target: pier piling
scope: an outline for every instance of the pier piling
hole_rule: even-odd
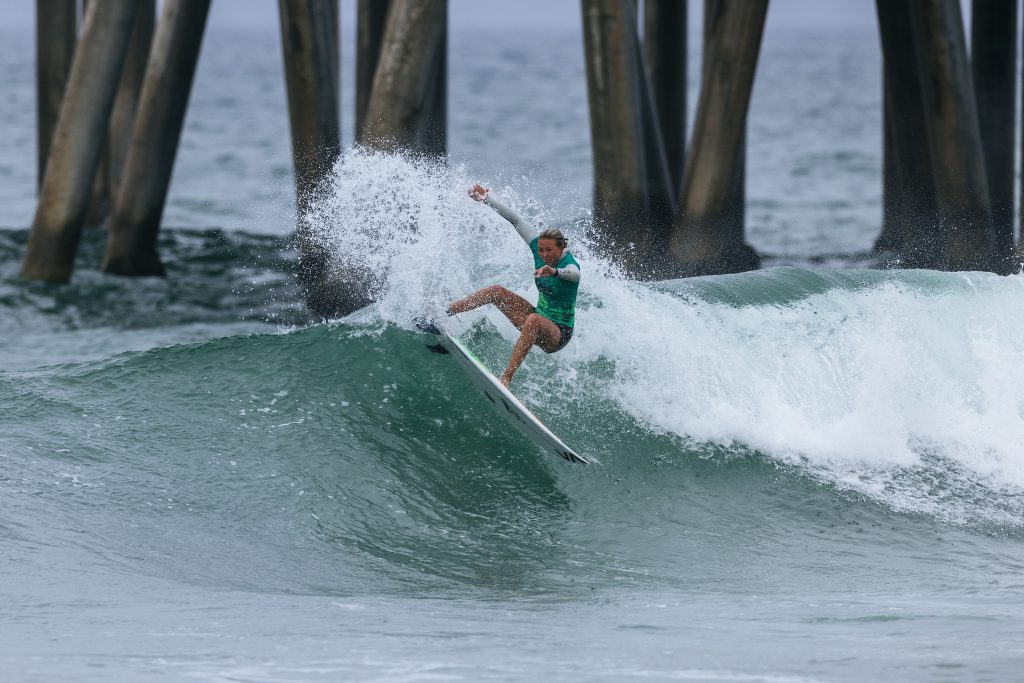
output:
[[[132,276],[161,276],[165,274],[156,246],[161,221],[211,0],[165,0],[159,23],[156,28],[132,136],[132,141],[118,192],[102,266],[104,272]]]
[[[156,0],[139,0],[139,7],[110,118],[107,143],[94,181],[91,202],[86,219],[86,228],[102,228],[108,220],[115,204],[132,138],[133,128],[155,26]]]
[[[356,61],[355,128],[357,141],[362,141],[366,114],[378,62],[389,10],[391,5],[391,0],[358,0]]]
[[[677,191],[681,184],[685,160],[687,105],[687,45],[687,0],[645,0],[643,13],[644,29],[644,55],[657,112],[659,125],[670,175],[671,186]]]
[[[340,72],[341,74],[341,45],[340,22],[340,0],[328,0],[330,15],[330,24],[332,39],[332,59],[336,72],[335,80],[336,104],[336,108],[339,113],[339,122],[340,124],[341,101]]]
[[[349,312],[367,303],[359,277],[332,269],[329,256],[317,241],[305,217],[317,189],[332,169],[340,153],[340,129],[338,64],[335,58],[337,41],[333,10],[328,0],[280,0],[279,7],[291,133],[296,194],[297,234],[300,261],[299,279],[306,293],[307,305],[319,315],[328,316]]]
[[[939,211],[939,219],[932,242],[930,267],[945,270],[990,270],[997,266],[991,218],[991,206],[974,90],[966,44],[959,0],[917,0],[911,3],[915,47],[917,51],[927,112],[926,122],[932,169]]]
[[[635,76],[639,87],[641,120],[643,128],[643,152],[649,189],[647,213],[647,228],[640,234],[648,249],[639,251],[640,260],[633,269],[633,275],[645,279],[656,278],[663,267],[672,223],[677,210],[678,185],[674,184],[659,113],[659,106],[650,79],[638,26],[635,20],[631,29],[635,65]],[[674,134],[685,136],[685,130],[678,131],[678,121],[674,126]],[[629,19],[636,19],[635,15],[629,15]]]
[[[986,166],[986,175],[990,196],[993,227],[997,256],[1002,262],[1009,258],[1013,250],[1014,234],[1014,179],[1015,129],[1017,38],[1017,0],[974,0],[972,4],[971,41],[971,65],[977,104],[978,119]]]
[[[77,13],[76,0],[36,0],[36,54],[37,76],[37,119],[38,185],[41,189],[61,102],[70,72],[77,40]]]
[[[422,137],[424,153],[440,159],[446,158],[448,153],[447,129],[448,123],[448,3],[444,2],[444,15],[441,20],[443,27],[438,47],[435,51],[431,82],[428,86],[429,99],[427,103],[428,116],[424,133]]]
[[[733,178],[729,189],[722,220],[724,225],[729,226],[736,240],[741,243],[745,240],[746,216],[746,174],[747,152],[747,130],[748,126],[744,125],[738,148]],[[708,48],[711,43],[712,29],[717,12],[716,5],[719,0],[705,0],[704,7],[702,69],[707,67],[710,62],[708,58]],[[755,258],[760,259],[755,253]]]
[[[305,210],[311,194],[335,162],[340,152],[340,130],[338,65],[334,60],[336,31],[331,27],[332,13],[329,0],[280,0],[279,5],[295,177],[297,203],[300,215]]]
[[[906,267],[919,267],[929,262],[938,209],[927,134],[927,112],[918,53],[915,48],[911,2],[916,0],[875,0],[883,59],[883,208],[881,233],[875,244],[876,252],[887,254],[891,263]]]
[[[745,243],[742,222],[737,223],[733,195],[746,127],[747,115],[768,5],[767,0],[718,0],[706,5],[712,12],[706,19],[708,36],[700,95],[689,154],[685,168],[680,203],[680,215],[674,226],[670,246],[670,254],[676,262],[676,275],[688,275],[736,272],[757,268],[760,260],[755,251]]]
[[[638,33],[636,4],[631,0],[581,0],[594,172],[594,222],[606,241],[604,247],[619,257],[629,272],[638,277],[653,278],[662,269],[669,228],[675,207],[674,192],[653,93],[648,79],[643,50]]]
[[[441,157],[446,153],[447,69],[447,0],[391,0],[390,6],[372,86],[363,121],[361,143],[377,149],[402,150]]]
[[[53,143],[21,271],[24,278],[66,283],[70,278],[89,200],[92,184],[106,139],[107,128],[121,70],[139,5],[136,0],[107,0],[90,4],[76,51],[53,137]]]
[[[112,207],[116,202],[118,189],[121,185],[132,141],[134,125],[144,82],[149,55],[152,47],[156,21],[156,0],[140,0],[140,5],[111,116],[109,130],[107,175],[112,192],[110,199]]]

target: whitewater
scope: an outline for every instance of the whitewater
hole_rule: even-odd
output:
[[[574,253],[586,263],[587,278],[579,308],[578,339],[555,357],[532,354],[518,390],[527,402],[564,411],[563,418],[586,416],[588,403],[609,403],[650,432],[675,437],[681,446],[715,445],[737,453],[756,451],[826,482],[879,500],[894,509],[932,514],[954,522],[1024,523],[1020,494],[1024,489],[1024,394],[1024,321],[1014,314],[1024,303],[1024,278],[986,274],[855,270],[819,273],[793,268],[774,268],[752,273],[649,284],[628,281],[616,264],[602,257],[579,206],[566,211],[583,217],[568,227]],[[465,191],[474,181],[461,169],[356,150],[334,170],[327,195],[306,218],[317,241],[332,253],[339,268],[362,268],[374,274],[376,306],[353,317],[362,324],[392,324],[409,330],[416,315],[442,316],[447,303],[488,284],[504,284],[535,302],[528,257],[517,236],[501,218],[467,200]],[[517,332],[494,307],[461,315],[452,328],[464,333],[492,332],[511,344]],[[547,214],[498,178],[495,193],[527,211],[538,225],[554,225]],[[501,367],[501,352],[494,351],[492,367]]]

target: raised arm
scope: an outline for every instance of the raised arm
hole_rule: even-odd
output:
[[[489,194],[487,189],[478,184],[469,191],[470,197],[477,201],[481,201],[490,207],[514,226],[521,237],[529,245],[539,234],[536,228],[511,209]]]

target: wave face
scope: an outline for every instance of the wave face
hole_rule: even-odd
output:
[[[947,520],[1020,524],[1024,461],[1018,445],[1024,435],[1024,404],[1018,391],[1024,371],[1024,324],[1014,313],[1024,301],[1024,280],[977,273],[953,274],[924,271],[846,271],[819,273],[793,268],[646,285],[625,281],[615,264],[602,258],[582,223],[556,218],[572,234],[574,251],[585,263],[577,335],[568,349],[553,357],[532,356],[518,381],[528,401],[549,402],[556,425],[584,421],[591,405],[605,405],[642,429],[685,445],[736,453],[754,452],[824,483],[857,492],[896,510],[925,513]],[[440,315],[446,303],[487,284],[501,283],[535,300],[523,244],[502,219],[463,196],[470,181],[459,168],[444,168],[359,151],[337,167],[328,195],[307,219],[342,267],[365,267],[377,275],[378,306],[358,319],[403,326],[417,313]],[[469,333],[492,329],[511,342],[515,332],[496,310],[481,310],[460,316],[455,328]],[[499,182],[496,192],[539,223],[549,219],[544,211]],[[500,369],[507,351],[495,350],[488,360]]]
[[[319,595],[415,594],[421,591],[538,594],[630,585],[682,589],[710,581],[769,590],[751,571],[750,554],[758,555],[757,572],[771,566],[771,590],[823,587],[836,579],[819,568],[850,552],[908,560],[932,545],[937,528],[968,539],[980,533],[1020,538],[1022,519],[1013,451],[995,438],[972,439],[983,413],[967,424],[968,408],[948,399],[941,406],[966,425],[942,425],[949,442],[914,433],[938,422],[911,419],[927,412],[923,380],[915,393],[892,378],[876,400],[901,409],[906,418],[871,427],[879,406],[860,407],[858,393],[821,378],[845,373],[864,385],[883,376],[863,377],[862,346],[836,344],[831,359],[803,369],[791,380],[777,368],[787,357],[812,358],[804,324],[819,324],[810,298],[870,297],[877,284],[839,296],[809,273],[773,273],[777,286],[795,276],[816,293],[780,308],[707,302],[692,288],[693,323],[675,365],[638,357],[635,342],[617,358],[587,330],[571,355],[531,358],[518,387],[534,410],[580,451],[600,459],[600,465],[574,468],[536,449],[496,413],[447,358],[427,352],[423,336],[380,320],[319,325],[288,333],[239,336],[118,355],[110,359],[3,374],[0,386],[5,418],[18,431],[0,438],[0,453],[10,466],[3,487],[15,493],[1,525],[85,550],[89,563],[209,588]],[[744,320],[749,338],[773,338],[759,358],[748,345],[748,385],[729,389],[731,372],[710,353],[713,342],[693,330],[735,329]],[[712,405],[681,417],[677,408],[700,405],[690,396],[644,385],[645,376],[660,369],[691,380]],[[510,344],[501,332],[483,321],[469,335],[470,343],[489,363],[501,362]],[[871,566],[846,566],[842,574],[895,586],[911,580],[900,573],[880,577]],[[796,397],[781,389],[763,398],[768,375],[815,394]],[[601,319],[592,307],[579,324]],[[810,447],[830,435],[829,447]],[[675,402],[653,410],[652,401]]]

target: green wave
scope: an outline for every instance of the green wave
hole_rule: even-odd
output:
[[[447,358],[426,351],[424,337],[389,325],[378,328],[343,324],[316,326],[285,334],[225,338],[5,376],[0,389],[6,417],[20,423],[17,447],[0,439],[0,448],[36,458],[41,479],[71,468],[82,485],[71,493],[46,491],[55,530],[81,526],[82,509],[92,510],[86,546],[114,566],[210,585],[305,593],[371,591],[381,582],[418,589],[537,592],[640,583],[710,580],[681,569],[713,554],[740,567],[745,553],[767,551],[766,534],[785,537],[784,545],[814,542],[813,555],[840,551],[845,541],[868,525],[897,525],[913,547],[932,532],[934,521],[894,514],[877,503],[837,489],[741,446],[699,444],[650,432],[607,401],[571,404],[568,415],[546,400],[535,403],[538,413],[572,444],[602,460],[598,467],[572,467],[540,451],[500,418]],[[484,331],[472,339],[484,356],[500,352],[501,338]]]

